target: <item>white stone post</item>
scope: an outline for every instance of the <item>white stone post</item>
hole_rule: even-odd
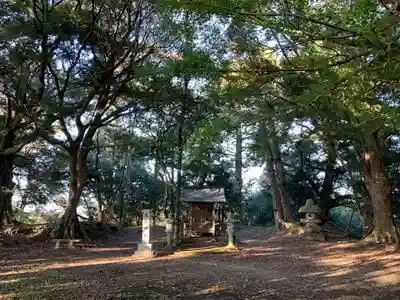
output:
[[[142,240],[140,244],[138,244],[138,248],[134,255],[136,256],[145,257],[153,257],[153,254],[152,245],[150,242],[150,235],[151,229],[150,231],[151,219],[151,210],[149,209],[145,209],[141,212],[143,213],[142,226]]]
[[[228,236],[228,243],[227,247],[231,248],[235,248],[233,237],[234,229],[234,221],[231,213],[227,213],[227,229],[226,229]]]
[[[172,247],[173,231],[173,223],[172,219],[168,218],[166,225],[166,229],[165,230],[167,238],[167,245],[168,247]]]

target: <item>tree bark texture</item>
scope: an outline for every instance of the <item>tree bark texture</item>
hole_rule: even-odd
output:
[[[272,156],[273,164],[274,176],[276,180],[277,187],[280,195],[281,203],[283,211],[283,219],[287,222],[294,222],[293,216],[289,193],[287,191],[285,181],[285,175],[284,168],[279,147],[279,145],[275,139],[269,138],[268,146],[270,147],[270,152]]]
[[[264,171],[264,178],[267,180],[266,185],[270,186],[272,197],[273,210],[276,230],[279,231],[283,222],[283,210],[281,196],[276,178],[274,167],[273,159],[272,150],[267,140],[266,141],[267,136],[267,132],[265,124],[260,124],[260,134],[262,135],[262,139],[265,140],[264,146],[266,158],[265,156],[266,165]]]
[[[366,187],[370,195],[372,202],[374,227],[373,234],[377,243],[379,243],[391,245],[399,243],[398,233],[393,219],[392,204],[392,193],[386,170],[383,164],[382,150],[380,146],[379,139],[376,134],[371,134],[373,135],[364,136],[364,151],[363,155],[364,163],[364,174]]]
[[[241,126],[239,125],[236,129],[236,135],[235,168],[235,193],[238,198],[240,202],[240,218],[243,222],[244,220],[244,207],[242,201],[242,190],[243,186],[242,171],[242,145],[243,139]]]
[[[0,230],[14,224],[12,209],[12,200],[14,184],[13,181],[13,169],[15,156],[16,155],[12,154],[0,155]],[[14,134],[12,131],[8,131],[6,135],[4,136],[0,145],[0,153],[5,150],[13,146],[14,138]]]
[[[12,202],[13,190],[14,184],[12,180],[13,176],[13,156],[0,156],[0,230],[14,224],[13,219],[12,206]]]
[[[266,176],[264,176],[268,178],[268,185],[270,185],[272,197],[273,213],[274,213],[275,225],[277,231],[279,231],[283,222],[283,210],[281,202],[281,197],[274,173],[273,166],[272,158],[267,158],[266,161],[266,169],[265,167]]]
[[[335,144],[331,139],[327,139],[326,144],[327,158],[326,162],[325,175],[321,191],[319,196],[320,200],[320,206],[322,213],[322,218],[326,217],[330,208],[331,195],[333,192],[333,185],[335,174],[335,165],[337,156]]]
[[[70,152],[70,162],[69,166],[70,176],[68,199],[67,207],[65,211],[53,233],[54,237],[66,239],[87,238],[86,234],[79,222],[78,217],[77,210],[86,180],[86,164],[87,152],[80,150]]]

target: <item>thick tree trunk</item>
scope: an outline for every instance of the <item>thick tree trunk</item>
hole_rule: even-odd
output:
[[[265,152],[266,156],[265,158],[266,164],[264,171],[264,176],[266,183],[266,185],[270,187],[272,197],[273,211],[276,229],[278,232],[281,228],[283,223],[283,210],[281,196],[277,182],[274,167],[272,150],[267,139],[267,134],[266,125],[261,123],[259,129],[260,134],[265,142],[264,143]]]
[[[269,139],[269,145],[271,150],[273,162],[273,167],[275,171],[275,175],[277,187],[280,194],[282,208],[283,210],[283,217],[286,222],[294,222],[293,216],[289,193],[287,191],[285,183],[285,177],[283,164],[280,152],[279,145],[274,139]]]
[[[273,166],[272,158],[267,158],[266,161],[266,167],[264,172],[266,172],[265,176],[267,180],[267,184],[269,185],[271,189],[272,199],[273,211],[275,223],[276,230],[278,231],[281,229],[283,221],[283,210],[281,202],[281,197],[274,173]]]
[[[367,188],[366,185],[365,180],[363,183],[362,192],[363,198],[362,196],[363,202],[363,203],[360,209],[360,214],[363,227],[363,237],[366,237],[372,232],[373,228],[373,210],[371,198]]]
[[[86,155],[81,153],[79,152],[70,154],[70,162],[69,166],[70,172],[69,193],[67,206],[65,211],[53,233],[54,237],[66,239],[87,238],[86,234],[84,230],[80,225],[78,217],[77,210],[79,203],[83,190],[86,179]]]
[[[264,177],[266,181],[266,185],[270,187],[272,196],[273,211],[276,229],[278,232],[281,228],[283,223],[283,210],[281,196],[276,178],[273,161],[273,157],[272,150],[267,140],[264,145],[265,149],[266,159],[266,165],[264,171]],[[267,135],[265,124],[260,124],[260,132],[265,140]]]
[[[399,243],[399,239],[393,218],[392,205],[392,193],[390,184],[382,160],[382,148],[381,150],[378,137],[374,134],[364,137],[364,151],[363,155],[364,161],[364,171],[365,183],[372,200],[374,228],[373,233],[376,242],[390,245]]]
[[[12,178],[12,162],[10,168],[8,162],[4,163],[3,159],[0,158],[0,167],[1,171],[0,178],[0,230],[1,230],[15,224],[13,217],[12,208],[13,185]]]
[[[331,140],[327,140],[326,144],[327,150],[327,157],[326,164],[325,175],[320,194],[320,206],[322,213],[322,218],[325,218],[327,215],[330,207],[331,195],[333,192],[333,185],[335,174],[336,151],[335,147],[335,143]]]
[[[14,184],[13,181],[13,169],[15,156],[13,154],[3,155],[0,154],[0,230],[14,224],[12,209],[12,200]],[[14,136],[13,132],[9,131],[4,137],[1,145],[0,151],[5,150],[13,146]]]

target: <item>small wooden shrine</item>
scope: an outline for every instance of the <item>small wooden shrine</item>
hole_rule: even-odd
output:
[[[184,188],[181,200],[184,205],[185,211],[185,222],[184,220],[185,233],[190,236],[200,234],[211,234],[214,236],[220,235],[226,228],[224,220],[225,218],[225,214],[226,200],[223,188],[197,187]]]

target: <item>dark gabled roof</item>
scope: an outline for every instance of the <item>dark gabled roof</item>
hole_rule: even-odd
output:
[[[223,188],[184,188],[183,191],[181,199],[184,202],[191,202],[212,203],[222,203],[226,202],[224,190]]]

